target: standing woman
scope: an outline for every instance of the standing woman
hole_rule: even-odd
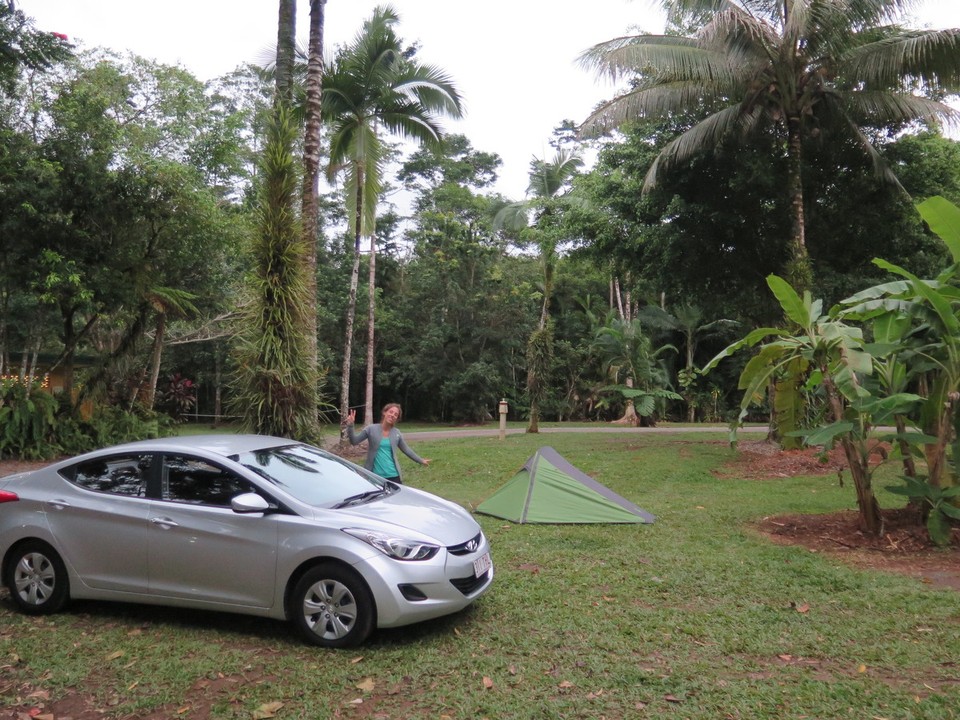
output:
[[[381,423],[368,425],[359,433],[354,433],[356,410],[349,411],[347,421],[347,435],[352,445],[356,445],[367,439],[368,444],[364,467],[384,478],[402,484],[401,473],[396,451],[400,450],[416,463],[427,466],[431,463],[430,459],[420,458],[406,443],[396,425],[399,421],[402,413],[400,405],[396,403],[389,403],[382,410]],[[388,442],[382,441],[388,438]]]

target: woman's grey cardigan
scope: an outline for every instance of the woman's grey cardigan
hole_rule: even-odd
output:
[[[383,436],[382,425],[378,423],[366,426],[360,433],[354,433],[354,424],[347,425],[347,435],[352,445],[356,445],[366,440],[368,444],[364,467],[368,470],[373,471],[375,459]],[[402,475],[397,456],[397,448],[416,463],[424,464],[423,460],[407,445],[398,429],[394,426],[389,433],[389,437],[393,459],[398,475],[402,483]]]

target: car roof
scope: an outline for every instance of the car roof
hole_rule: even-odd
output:
[[[225,457],[229,457],[243,452],[254,451],[274,447],[300,444],[299,441],[280,437],[251,434],[205,434],[159,438],[132,442],[104,448],[95,452],[99,454],[106,452],[148,451],[153,452],[204,452]]]

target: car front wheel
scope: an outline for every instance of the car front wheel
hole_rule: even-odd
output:
[[[371,593],[360,576],[349,568],[333,563],[322,563],[308,570],[295,586],[291,600],[291,615],[302,636],[310,643],[333,648],[350,647],[360,644],[368,637],[373,628],[375,610]]]
[[[58,554],[48,544],[38,541],[29,541],[14,549],[9,560],[6,582],[12,598],[21,611],[31,614],[47,614],[56,612],[64,606],[69,598],[69,582],[65,566]]]

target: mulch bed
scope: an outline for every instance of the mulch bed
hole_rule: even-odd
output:
[[[867,535],[860,529],[858,513],[852,510],[818,515],[783,515],[766,517],[753,526],[773,542],[804,547],[813,552],[829,554],[857,567],[906,574],[932,586],[960,590],[960,528],[953,528],[951,544],[945,548],[937,547],[931,542],[923,525],[919,524],[916,512],[905,509],[883,510],[883,533],[878,537]],[[811,449],[782,451],[775,444],[762,441],[740,442],[738,456],[718,472],[718,476],[763,480],[772,480],[800,475],[833,475],[851,485],[845,457],[839,447],[826,454]],[[889,448],[878,444],[876,456],[878,461]]]

